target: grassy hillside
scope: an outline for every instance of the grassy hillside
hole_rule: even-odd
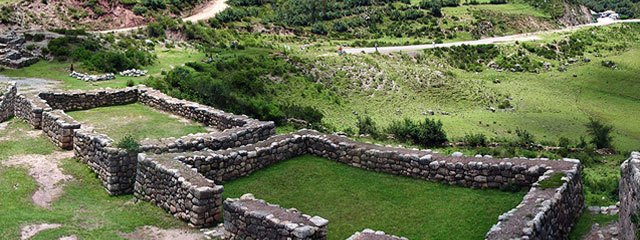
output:
[[[315,37],[335,39],[360,39],[369,41],[359,43],[373,46],[374,42],[380,45],[394,45],[406,42],[417,43],[427,43],[445,41],[477,39],[483,37],[558,28],[560,23],[555,19],[562,17],[565,7],[574,7],[574,2],[552,8],[525,1],[516,1],[503,4],[493,4],[488,1],[479,1],[475,4],[455,1],[438,1],[426,0],[422,1],[392,0],[369,2],[332,0],[324,1],[298,0],[284,0],[262,1],[232,0],[228,2],[232,7],[226,10],[209,23],[213,25],[255,32],[290,33]],[[549,10],[558,9],[559,13]]]

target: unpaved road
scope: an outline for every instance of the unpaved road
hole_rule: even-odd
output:
[[[220,12],[226,9],[228,6],[226,3],[227,0],[211,0],[206,4],[198,9],[194,15],[181,19],[186,22],[187,21],[196,22],[201,20],[205,20],[213,17]],[[136,26],[138,27],[133,27],[117,29],[114,29],[99,31],[96,33],[120,33],[134,31],[138,29],[144,28],[146,26]]]
[[[586,24],[560,29],[530,33],[520,34],[498,37],[487,38],[478,40],[454,42],[449,43],[435,44],[414,45],[402,46],[380,47],[377,50],[380,53],[385,54],[395,52],[415,52],[426,49],[443,48],[465,45],[473,45],[494,44],[514,42],[518,41],[523,42],[540,40],[542,39],[541,35],[545,34],[565,32],[573,31],[577,29],[588,27],[604,26],[619,23],[623,23],[640,22],[640,19],[633,19],[629,20],[621,20],[615,21],[611,20],[607,21],[600,21],[597,23]],[[350,48],[344,49],[345,52],[351,54],[372,53],[376,52],[376,48],[370,47],[365,48]]]
[[[41,92],[59,88],[60,81],[43,79],[39,78],[16,78],[8,77],[0,75],[0,83],[5,82],[3,83],[12,82],[16,82],[18,90],[21,92]]]

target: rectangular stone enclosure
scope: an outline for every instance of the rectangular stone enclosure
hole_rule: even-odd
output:
[[[232,220],[224,225],[230,233],[242,237],[270,237],[276,234],[293,239],[326,239],[326,222],[290,212],[258,200],[245,201],[231,199],[226,202],[221,198],[224,188],[220,183],[245,176],[275,163],[303,155],[313,155],[367,170],[474,188],[508,188],[513,186],[528,187],[529,191],[518,206],[500,216],[498,221],[486,235],[486,239],[565,239],[584,207],[579,160],[566,159],[554,161],[543,159],[499,159],[480,157],[454,157],[441,155],[428,150],[396,148],[357,142],[341,136],[323,134],[315,131],[303,130],[294,133],[275,136],[274,122],[264,122],[244,116],[231,114],[203,105],[170,97],[144,86],[113,90],[45,92],[36,95],[16,93],[15,84],[0,88],[0,120],[15,116],[44,131],[54,144],[64,149],[72,149],[78,159],[88,164],[99,177],[108,193],[113,195],[133,193],[138,198],[155,204],[195,227],[209,227],[221,221],[223,213]],[[112,139],[105,135],[88,130],[64,112],[133,103],[135,102],[214,127],[220,131],[174,138],[143,141],[140,154],[115,147]],[[561,185],[549,188],[540,187],[540,181],[562,173]],[[373,234],[368,230],[353,237],[357,239],[370,235],[382,238],[384,234]],[[287,215],[296,221],[296,227],[281,222]],[[623,171],[637,173],[636,166],[630,164]],[[385,236],[392,239],[396,236]]]

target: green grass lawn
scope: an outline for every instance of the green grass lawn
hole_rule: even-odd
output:
[[[0,131],[0,161],[14,155],[31,154],[51,154],[56,148],[47,138],[40,130],[34,130],[28,124],[21,120],[13,118],[6,123],[7,125],[5,129]]]
[[[83,124],[86,123],[91,126],[95,127],[96,132],[106,134],[116,142],[130,134],[134,139],[141,140],[146,138],[155,139],[171,137],[179,137],[193,133],[206,132],[205,127],[201,124],[185,121],[141,104],[137,103],[127,105],[104,107],[79,111],[68,112],[67,114]]]
[[[31,201],[31,196],[37,188],[35,181],[28,174],[26,169],[20,168],[0,168],[0,200],[0,239],[18,239],[21,225],[26,224],[49,223],[58,223],[64,225],[60,228],[41,232],[32,239],[56,239],[63,236],[75,235],[82,239],[123,239],[117,234],[125,232],[133,232],[135,228],[147,225],[152,225],[164,228],[174,228],[185,225],[158,207],[146,202],[134,203],[132,195],[112,197],[107,194],[93,172],[84,164],[72,159],[62,161],[62,167],[66,174],[72,175],[74,179],[67,183],[64,189],[65,193],[53,204],[50,210],[35,206]]]
[[[420,180],[367,171],[317,157],[304,156],[279,163],[256,172],[249,176],[225,183],[224,197],[238,197],[245,193],[252,193],[258,198],[289,208],[294,207],[306,214],[320,216],[329,220],[329,239],[344,239],[355,232],[368,228],[379,230],[413,239],[481,239],[496,221],[498,216],[514,207],[522,200],[523,192],[513,193],[494,190],[480,190],[451,186]]]
[[[124,77],[117,75],[115,80],[92,82],[85,82],[68,76],[71,63],[67,62],[51,61],[40,61],[33,65],[19,69],[12,69],[0,71],[0,75],[4,75],[10,77],[25,77],[40,78],[60,81],[62,89],[80,89],[84,90],[89,89],[104,88],[108,87],[113,88],[125,88],[128,80],[133,80],[135,84],[139,84],[151,76],[159,77],[162,71],[168,71],[174,67],[179,66],[187,62],[198,61],[205,57],[203,53],[190,48],[174,49],[168,49],[156,48],[155,53],[159,59],[153,65],[142,68],[148,71],[148,75],[144,77]],[[76,63],[75,66],[77,72],[85,72],[82,68],[82,64]]]
[[[19,239],[21,226],[29,224],[50,223],[58,223],[64,225],[60,228],[41,232],[32,239],[57,239],[63,236],[75,235],[81,239],[121,239],[118,234],[122,232],[132,232],[135,228],[147,225],[152,225],[164,228],[173,228],[186,226],[159,208],[147,202],[134,203],[132,195],[113,197],[109,196],[94,173],[84,164],[72,159],[62,160],[61,166],[64,173],[73,176],[73,180],[65,183],[64,194],[52,205],[51,209],[40,208],[32,203],[31,196],[38,186],[32,177],[28,175],[27,169],[20,167],[6,167],[0,164],[0,239]],[[34,132],[38,132],[20,120],[14,119],[9,121],[7,127],[0,131],[0,162],[11,156],[27,154],[51,154],[56,148],[42,135],[35,137]]]

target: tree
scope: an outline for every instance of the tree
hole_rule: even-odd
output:
[[[590,117],[590,122],[586,124],[588,134],[592,137],[590,143],[594,144],[598,149],[609,148],[613,148],[611,143],[613,138],[611,134],[613,127],[609,125],[606,125],[600,121]]]

